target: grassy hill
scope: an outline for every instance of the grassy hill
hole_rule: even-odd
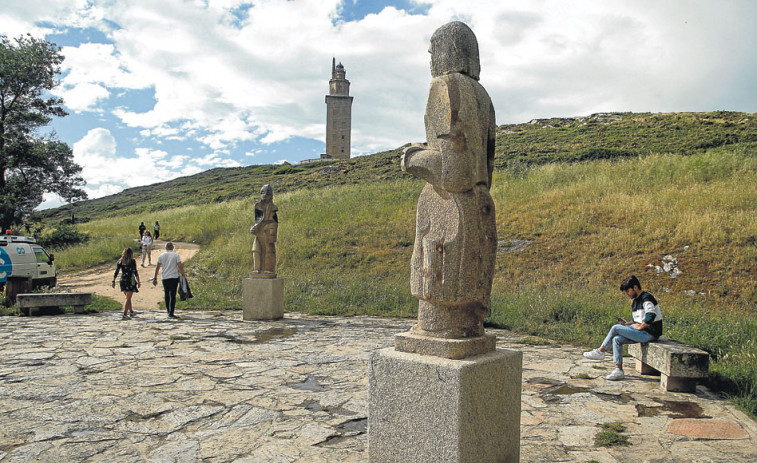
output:
[[[702,114],[614,114],[572,119],[553,119],[500,127],[493,189],[500,245],[494,282],[491,324],[585,346],[598,344],[617,315],[627,316],[629,301],[617,290],[620,279],[632,273],[662,302],[667,335],[710,351],[713,357],[710,385],[724,391],[751,413],[757,414],[757,292],[754,283],[757,272],[757,169],[756,114],[718,112]],[[56,252],[56,262],[65,270],[114,261],[122,247],[133,244],[134,226],[142,220],[160,220],[167,238],[202,243],[203,249],[188,265],[196,297],[179,308],[241,308],[241,281],[250,270],[252,208],[261,183],[275,183],[281,223],[278,250],[280,276],[286,279],[285,309],[311,313],[413,316],[418,302],[409,294],[409,263],[414,237],[415,205],[423,183],[399,172],[398,150],[346,161],[302,166],[263,166],[242,169],[217,170],[147,188],[164,188],[165,202],[161,207],[129,204],[123,196],[116,200],[83,202],[76,215],[92,219],[78,228],[92,238],[86,245]]]
[[[603,113],[585,117],[538,119],[525,123],[498,126],[495,167],[516,171],[530,166],[556,162],[574,162],[590,160],[642,157],[653,153],[692,154],[716,147],[737,144],[741,146],[757,143],[757,117],[751,114],[721,111],[708,113],[653,114],[649,113]],[[118,194],[78,203],[73,207],[77,217],[87,219],[159,211],[178,206],[215,203],[257,195],[261,185],[273,183],[276,193],[338,185],[360,184],[412,178],[399,170],[400,148],[348,160],[320,162],[298,165],[263,165],[233,168],[217,168],[194,175],[152,185],[128,189]],[[50,222],[70,217],[70,206],[38,212],[37,219]],[[149,191],[150,202],[144,200],[145,190]]]

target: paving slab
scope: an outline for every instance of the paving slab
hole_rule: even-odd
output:
[[[279,321],[244,322],[241,311],[182,312],[178,320],[168,320],[162,311],[145,311],[132,320],[121,320],[120,313],[34,317],[0,317],[0,462],[271,462],[367,462],[368,361],[373,351],[393,346],[393,335],[408,330],[414,320],[370,317],[328,317],[288,313]],[[639,376],[629,367],[625,381],[613,382],[603,380],[612,368],[611,363],[584,360],[581,348],[554,344],[533,346],[533,338],[502,330],[487,330],[497,336],[498,346],[524,353],[521,426],[521,462],[645,462],[757,462],[757,423],[727,401],[700,385],[695,394],[667,393],[659,388],[659,378]],[[631,446],[595,447],[594,438],[605,423],[622,422]]]

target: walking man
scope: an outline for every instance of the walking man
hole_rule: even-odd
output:
[[[161,254],[158,258],[152,285],[157,286],[158,272],[162,269],[161,275],[165,301],[168,317],[173,318],[177,318],[174,314],[177,292],[179,281],[179,274],[186,277],[180,256],[174,252],[174,246],[172,242],[166,242],[165,247],[166,251]]]

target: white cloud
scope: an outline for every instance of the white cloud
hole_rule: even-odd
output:
[[[58,88],[56,92],[58,96],[62,97],[67,107],[75,112],[90,111],[95,110],[99,102],[107,98],[110,94],[107,88],[99,84],[85,83],[72,86],[64,85]]]
[[[131,156],[117,154],[117,143],[110,131],[103,128],[96,128],[90,130],[85,136],[73,145],[74,160],[83,167],[82,176],[88,184],[85,188],[91,199],[120,191],[125,188],[147,185],[197,173],[211,167],[236,167],[240,164],[214,153],[198,160],[182,155],[171,155],[165,151],[138,147]]]
[[[63,49],[66,56],[63,94],[73,109],[108,112],[156,143],[196,140],[205,147],[193,167],[230,164],[226,151],[245,150],[237,155],[258,155],[247,143],[256,143],[271,156],[268,146],[299,135],[322,141],[325,135],[325,103],[332,55],[345,65],[353,100],[353,153],[369,153],[424,139],[423,115],[430,77],[428,43],[433,30],[452,19],[464,19],[477,35],[481,51],[482,81],[494,101],[498,123],[521,122],[536,117],[582,115],[598,111],[756,110],[757,92],[754,75],[757,52],[757,3],[741,0],[719,2],[692,0],[685,2],[643,0],[590,2],[489,0],[431,0],[427,15],[411,15],[391,7],[354,22],[333,21],[343,2],[336,0],[263,0],[254,2],[243,21],[231,14],[234,9],[249,3],[241,0],[131,0],[127,2],[90,2],[86,0],[41,0],[28,9],[28,0],[3,0],[0,28],[39,30],[45,20],[60,27],[98,27],[113,44],[84,44]],[[152,88],[155,92],[155,106],[109,108],[104,90]],[[166,154],[151,177],[188,171],[191,160]],[[155,162],[155,152],[146,158],[130,152],[125,159],[131,164]]]

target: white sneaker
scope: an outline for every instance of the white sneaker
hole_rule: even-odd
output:
[[[583,356],[588,359],[593,360],[603,360],[605,356],[605,353],[599,350],[599,348],[597,348],[587,352],[583,352]]]
[[[625,375],[624,374],[623,370],[618,368],[615,368],[610,375],[606,376],[606,379],[611,381],[615,381],[623,379]]]

